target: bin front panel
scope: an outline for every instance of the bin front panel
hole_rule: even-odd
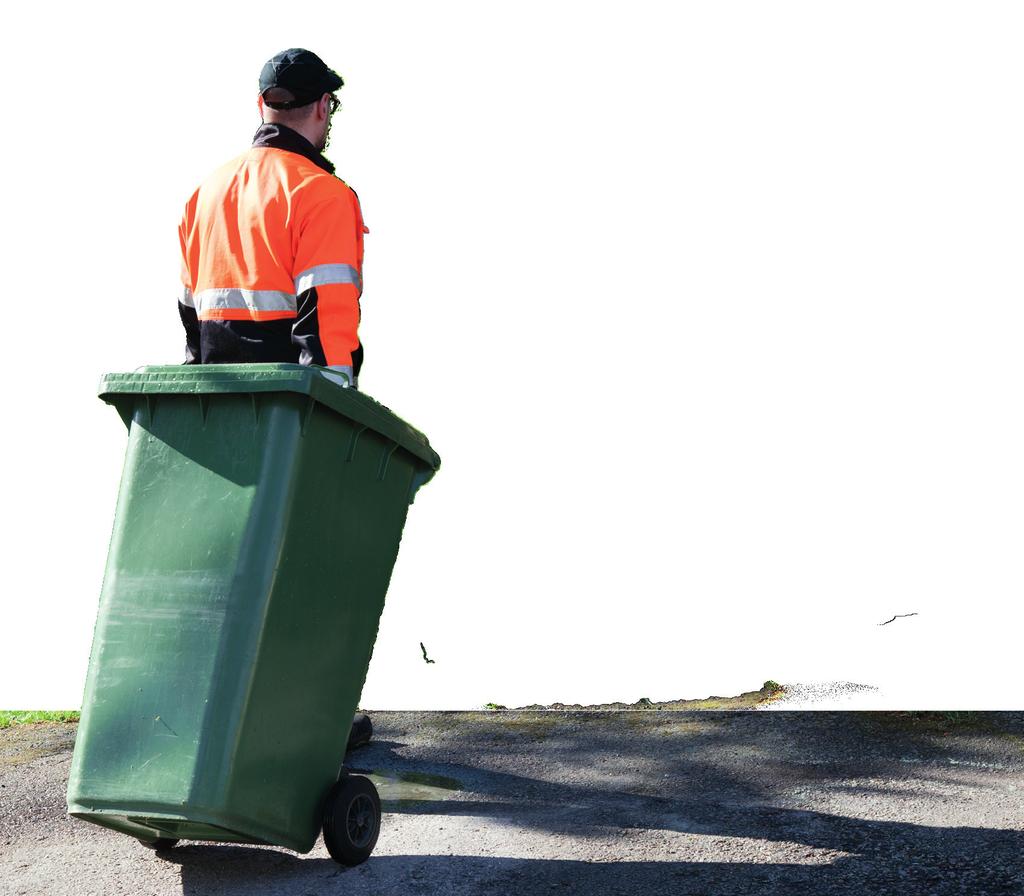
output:
[[[258,638],[258,620],[267,595],[258,583],[240,590],[237,583],[247,555],[262,554],[274,538],[261,529],[267,492],[280,492],[280,480],[291,477],[266,448],[278,423],[271,412],[263,416],[261,438],[247,397],[229,395],[204,405],[195,397],[170,396],[136,402],[103,587],[69,789],[69,802],[98,808],[131,805],[136,811],[216,801],[216,794],[195,792],[207,764],[221,761],[243,708],[248,659]]]

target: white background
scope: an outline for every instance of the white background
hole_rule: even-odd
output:
[[[754,689],[766,680],[851,680],[881,687],[878,706],[1020,709],[1024,518],[1021,261],[1024,167],[1022,13],[1016,3],[857,3],[316,3],[23,6],[5,14],[2,239],[5,288],[1,708],[63,708],[79,706],[126,436],[117,414],[94,397],[100,373],[182,360],[176,229],[185,199],[214,167],[245,150],[259,122],[254,101],[262,62],[289,45],[312,48],[347,80],[328,153],[360,195],[367,224],[361,387],[430,435],[444,466],[412,506],[361,705],[373,708],[438,708],[695,697]]]

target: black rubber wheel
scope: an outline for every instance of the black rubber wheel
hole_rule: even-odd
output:
[[[381,819],[381,804],[376,788],[370,780],[358,775],[345,775],[332,787],[327,796],[324,810],[323,833],[324,842],[330,855],[336,862],[351,867],[364,862],[372,853],[378,838]]]
[[[178,844],[179,840],[171,838],[160,838],[150,841],[139,838],[139,842],[144,846],[155,851],[162,851],[171,849]]]
[[[356,713],[354,716],[346,749],[346,753],[358,748],[366,744],[371,740],[373,729],[370,718],[365,713]]]

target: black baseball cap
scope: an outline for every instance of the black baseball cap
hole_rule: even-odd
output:
[[[308,50],[299,48],[290,48],[279,53],[266,62],[260,74],[259,86],[261,97],[271,88],[283,88],[291,93],[295,99],[284,102],[279,101],[273,102],[265,101],[273,109],[288,109],[310,104],[320,99],[324,93],[331,93],[344,85],[343,79],[315,54]]]

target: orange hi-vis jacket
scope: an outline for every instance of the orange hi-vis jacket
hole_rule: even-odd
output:
[[[186,331],[186,363],[284,362],[349,367],[358,375],[363,353],[358,337],[365,228],[356,194],[333,173],[334,167],[302,135],[280,124],[265,124],[257,131],[252,148],[215,171],[188,200],[179,230],[182,259],[183,291],[178,311]]]

